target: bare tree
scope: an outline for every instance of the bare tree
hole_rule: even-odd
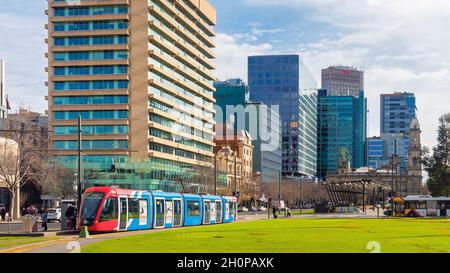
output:
[[[18,128],[13,127],[10,132],[8,140],[4,138],[0,140],[0,179],[5,183],[10,195],[11,202],[10,209],[10,215],[16,220],[19,215],[17,200],[21,188],[28,182],[40,183],[45,175],[42,167],[44,158],[43,141],[41,137],[41,133],[30,123],[20,123]]]
[[[74,178],[75,176],[73,170],[64,167],[52,162],[46,166],[47,170],[47,174],[43,181],[42,187],[43,193],[51,195],[63,199],[69,198],[75,195],[76,193],[74,186]]]

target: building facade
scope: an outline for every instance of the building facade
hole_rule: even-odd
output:
[[[217,124],[226,124],[234,129],[232,136],[237,132],[244,130],[250,133],[253,140],[252,145],[254,146],[253,157],[253,167],[254,177],[259,176],[262,183],[268,183],[277,181],[282,168],[281,133],[281,121],[279,111],[268,106],[260,102],[250,102],[248,86],[241,79],[233,79],[222,82],[215,82],[216,91],[214,95],[216,102],[216,106],[221,109],[216,109],[217,114],[216,119]],[[242,112],[227,113],[227,106],[233,107],[239,111],[238,107],[243,107]]]
[[[269,106],[275,105],[279,106],[282,125],[282,172],[283,176],[295,177],[316,177],[317,155],[317,92],[317,83],[301,60],[299,55],[273,55],[271,56],[252,56],[248,58],[248,75],[251,101],[261,102]]]
[[[381,134],[381,137],[373,137],[367,139],[368,154],[368,167],[375,169],[389,168],[392,156],[398,156],[400,165],[401,172],[407,172],[408,166],[408,152],[409,138],[405,138],[402,134]]]
[[[392,94],[382,94],[380,104],[380,122],[381,134],[390,133],[398,134],[401,133],[406,137],[408,137],[409,127],[410,123],[416,116],[416,99],[414,93],[401,93],[397,92]]]
[[[216,166],[219,173],[225,173],[227,177],[227,189],[231,190],[228,194],[235,192],[241,192],[240,199],[249,199],[254,197],[250,196],[255,193],[256,187],[255,181],[253,175],[253,154],[254,148],[252,144],[252,138],[247,131],[241,130],[236,133],[233,139],[215,139]]]
[[[50,134],[50,148],[56,151],[54,155],[62,162],[73,167],[76,161],[77,137],[77,118],[81,115],[83,138],[82,142],[84,175],[87,184],[116,184],[128,187],[148,189],[179,190],[174,181],[191,169],[200,166],[212,166],[213,155],[214,94],[215,47],[213,26],[216,22],[216,10],[205,0],[162,1],[158,0],[144,1],[115,0],[93,1],[83,0],[73,6],[73,1],[49,0],[48,13],[48,83],[49,127],[54,133]],[[107,173],[113,162],[120,171],[117,175]]]
[[[395,196],[402,196],[428,194],[426,187],[423,186],[423,181],[421,160],[422,156],[421,147],[421,132],[420,125],[417,118],[413,118],[409,126],[409,130],[408,161],[408,172],[399,172],[398,168],[392,168],[373,169],[365,167],[355,170],[349,170],[343,173],[331,173],[327,174],[326,179],[327,183],[345,182],[348,183],[365,181],[368,182],[382,183],[387,188],[394,193]],[[393,162],[398,162],[398,159]]]
[[[361,90],[364,90],[364,72],[352,67],[344,66],[329,66],[331,67],[322,70],[322,89],[327,90],[329,95],[334,96],[351,96],[358,97]]]
[[[240,106],[245,107],[245,105],[249,100],[249,92],[248,85],[244,83],[241,79],[230,79],[228,80],[214,83],[216,90],[214,97],[216,101],[216,119],[217,124],[233,124],[235,130],[238,131],[238,114],[233,111],[234,115],[230,116],[233,113],[227,113],[227,106],[235,107]],[[246,130],[245,125],[244,128],[239,128],[239,130]]]
[[[331,96],[327,94],[327,90],[319,90],[318,103],[318,116],[317,120],[318,128],[317,132],[318,136],[318,165],[317,170],[319,178],[324,179],[330,173],[334,173],[338,171],[339,160],[343,157],[348,158],[351,168],[355,169],[366,165],[366,145],[367,123],[367,100],[364,96],[364,92],[362,90],[358,97],[348,96]]]

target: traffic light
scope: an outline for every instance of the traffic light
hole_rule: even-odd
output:
[[[239,192],[236,193],[236,198],[240,197],[239,196]]]
[[[116,172],[116,167],[114,163],[111,165],[111,172]]]

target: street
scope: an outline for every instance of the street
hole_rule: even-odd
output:
[[[0,233],[5,233],[10,231],[13,233],[18,233],[23,232],[23,224],[21,223],[15,223],[9,224],[6,222],[1,222],[0,225]],[[51,231],[59,231],[61,228],[61,224],[58,222],[52,222],[48,224],[48,230]],[[39,225],[38,230],[40,231],[42,230],[42,226],[40,222]]]

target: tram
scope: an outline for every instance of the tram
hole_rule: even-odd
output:
[[[434,197],[426,195],[414,195],[402,198],[398,197],[394,199],[395,209],[395,216],[418,217],[450,217],[450,197]]]
[[[189,226],[208,225],[233,222],[237,220],[237,197],[168,193],[160,191],[143,191],[129,190],[110,187],[92,187],[85,191],[82,199],[81,208],[78,219],[78,229],[87,225],[89,232],[101,233],[106,232],[129,231],[152,229],[159,229]]]

